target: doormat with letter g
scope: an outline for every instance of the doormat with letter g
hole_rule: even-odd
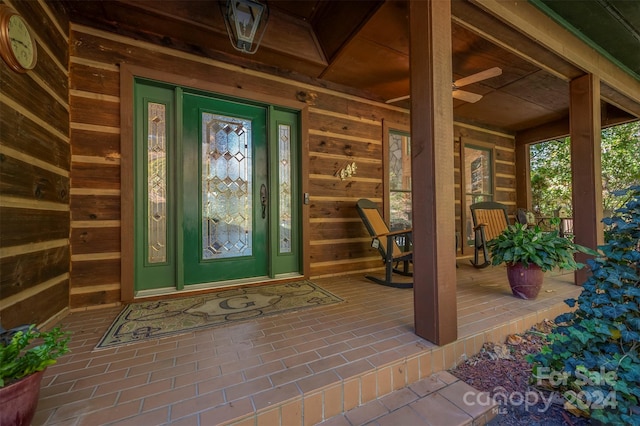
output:
[[[230,289],[219,292],[188,297],[127,304],[95,348],[102,349],[181,334],[209,327],[225,325],[239,321],[317,306],[329,305],[343,300],[311,282],[306,281]]]

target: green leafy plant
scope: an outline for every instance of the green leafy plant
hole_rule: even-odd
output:
[[[0,388],[38,371],[42,371],[49,366],[56,363],[56,359],[69,352],[68,344],[69,340],[69,333],[64,332],[59,328],[55,328],[47,332],[40,332],[33,325],[7,330],[0,330]]]
[[[591,417],[605,424],[640,425],[640,198],[640,186],[633,186],[616,194],[628,196],[628,202],[611,217],[602,220],[609,229],[607,243],[599,247],[604,255],[588,261],[592,274],[583,285],[583,290],[578,298],[564,301],[570,307],[578,307],[575,311],[558,316],[555,321],[559,325],[549,337],[549,344],[532,358],[534,379],[539,380],[547,376],[555,376],[555,380],[551,380],[569,403]]]
[[[510,264],[521,263],[527,268],[531,263],[538,266],[545,272],[557,268],[572,270],[581,268],[585,265],[575,262],[574,255],[577,251],[593,255],[597,255],[595,251],[574,243],[569,239],[560,236],[557,230],[549,232],[543,230],[538,226],[517,223],[507,227],[500,235],[487,243],[492,257],[492,265],[496,266],[502,263]],[[557,229],[560,218],[552,218],[552,225]]]

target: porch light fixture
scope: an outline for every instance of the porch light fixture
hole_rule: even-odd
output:
[[[226,6],[221,6],[226,28],[228,34],[232,45],[235,49],[248,54],[254,54],[257,50],[265,31],[269,15],[267,5],[255,0],[226,0]]]

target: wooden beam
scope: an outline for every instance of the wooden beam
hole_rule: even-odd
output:
[[[637,121],[639,118],[631,114],[626,111],[619,108],[615,105],[603,102],[601,105],[601,125],[602,129],[630,122]]]
[[[559,139],[569,136],[570,132],[569,116],[544,125],[517,132],[516,137],[516,146],[525,145]],[[601,127],[605,128],[626,123],[637,120],[635,116],[613,105],[603,102],[601,105]]]
[[[530,152],[529,145],[516,143],[516,199],[518,208],[525,208],[531,211],[532,207],[531,179],[530,174]]]
[[[632,100],[623,94],[616,91],[608,85],[602,82],[600,89],[601,89],[601,98],[609,104],[614,106],[624,111],[637,118],[640,118],[640,102],[636,102]]]
[[[509,24],[520,32],[581,69],[585,72],[596,75],[616,92],[624,94],[633,102],[640,103],[640,82],[611,61],[559,25],[551,18],[529,3],[516,0],[472,0],[473,3],[504,22]]]
[[[456,276],[455,261],[455,214],[454,161],[451,146],[453,142],[453,107],[450,91],[452,68],[451,43],[451,1],[429,0],[410,3],[410,41],[412,168],[412,194],[414,249],[414,305],[416,334],[441,346],[457,340]]]
[[[561,56],[544,48],[534,40],[522,36],[517,27],[513,27],[507,22],[503,22],[499,18],[483,12],[480,8],[468,1],[453,1],[452,6],[453,22],[460,25],[530,63],[567,82],[583,74],[581,70],[567,61]]]
[[[125,36],[197,55],[221,60],[250,68],[262,68],[262,64],[282,64],[281,68],[316,77],[326,68],[327,62],[316,40],[311,26],[308,22],[293,18],[275,8],[271,10],[267,27],[259,49],[254,55],[238,55],[229,40],[218,2],[195,2],[191,1],[163,2],[161,8],[154,2],[115,1],[117,2],[68,2],[73,23],[85,25]]]
[[[566,117],[543,125],[530,128],[516,133],[516,146],[525,145],[567,137],[569,134],[569,119]]]
[[[601,166],[601,145],[600,140],[601,134],[600,111],[600,86],[598,78],[591,73],[573,80],[570,84],[571,158],[572,172],[572,188],[573,208],[575,243],[595,249],[604,242],[603,226],[601,222],[603,215]],[[584,284],[589,274],[588,268],[583,269],[575,272],[575,284]],[[588,256],[578,253],[575,258],[580,262],[584,262]]]

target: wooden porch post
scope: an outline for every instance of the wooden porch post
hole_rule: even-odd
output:
[[[600,83],[599,78],[590,73],[570,81],[570,123],[573,208],[575,242],[594,249],[603,243],[604,238],[602,220],[603,214],[601,164],[601,140]],[[575,283],[579,285],[583,284],[590,273],[588,268],[584,268],[575,272]],[[588,256],[580,253],[575,256],[579,262],[585,262]]]
[[[452,72],[451,31],[451,4],[449,0],[431,0],[427,1],[410,1],[410,50],[412,177],[414,258],[414,305],[416,334],[438,345],[443,345],[457,340],[456,278],[455,261],[455,221],[453,138],[453,107],[451,91]]]
[[[519,142],[516,136],[516,152],[516,200],[518,208],[525,208],[529,210],[533,209],[532,202],[531,182],[530,171],[530,148],[529,144]]]

